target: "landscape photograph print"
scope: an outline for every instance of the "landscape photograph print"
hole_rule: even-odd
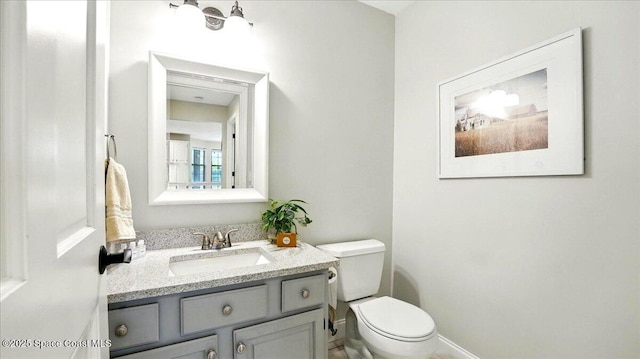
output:
[[[455,157],[477,156],[511,152],[540,150],[548,148],[548,109],[547,68],[539,70],[454,97],[455,113]]]

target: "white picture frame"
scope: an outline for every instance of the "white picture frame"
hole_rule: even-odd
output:
[[[573,30],[445,81],[438,84],[439,153],[438,178],[448,178],[532,176],[567,175],[584,175],[584,137],[582,51],[581,28]]]

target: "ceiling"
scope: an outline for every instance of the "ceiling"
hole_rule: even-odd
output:
[[[395,16],[396,15],[410,5],[416,1],[394,0],[357,0],[365,4],[379,9]]]
[[[190,102],[202,103],[223,106],[228,106],[236,96],[236,94],[218,90],[198,88],[192,87],[169,84],[167,90],[167,95],[168,99]]]

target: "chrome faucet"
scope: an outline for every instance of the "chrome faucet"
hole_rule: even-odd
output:
[[[225,241],[223,236],[221,232],[220,231],[216,231],[214,227],[213,229],[213,233],[214,233],[211,245],[213,249],[220,249],[226,247]]]
[[[201,235],[203,239],[201,249],[204,250],[214,249],[218,250],[227,247],[231,247],[231,233],[238,231],[240,229],[232,229],[226,232],[225,236],[219,231],[216,230],[215,227],[212,227],[213,237],[209,238],[206,233],[198,232],[191,233],[194,235]]]

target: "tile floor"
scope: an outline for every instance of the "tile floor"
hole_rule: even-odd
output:
[[[329,349],[328,355],[328,359],[348,359],[348,358],[342,346],[331,349]]]

